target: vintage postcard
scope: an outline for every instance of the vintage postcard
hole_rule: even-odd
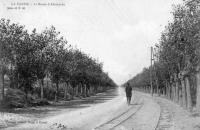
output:
[[[200,0],[0,0],[0,130],[119,130],[200,130],[200,7]]]

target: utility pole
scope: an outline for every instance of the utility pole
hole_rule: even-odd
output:
[[[156,87],[156,92],[159,96],[159,90],[158,83],[158,79],[156,71],[156,62],[158,62],[158,49],[157,51],[155,47],[154,49],[153,56],[154,63],[153,61],[154,66],[153,69],[154,69],[154,73],[153,73],[155,77]]]
[[[153,54],[153,47],[151,47],[151,56],[150,61],[151,65],[150,68],[150,80],[151,92],[152,97],[153,95],[153,91],[152,78],[152,68]]]

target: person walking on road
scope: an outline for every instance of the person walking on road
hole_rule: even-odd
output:
[[[132,88],[129,83],[127,83],[126,88],[125,88],[127,100],[127,104],[130,105],[132,94]]]

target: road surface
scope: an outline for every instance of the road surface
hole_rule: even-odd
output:
[[[127,105],[124,91],[121,87],[116,92],[117,96],[109,100],[105,100],[100,103],[92,104],[88,107],[82,107],[71,110],[66,109],[66,110],[51,116],[46,117],[34,122],[29,122],[13,127],[9,127],[5,130],[194,130],[199,130],[200,126],[200,120],[199,116],[193,116],[185,110],[184,110],[177,105],[170,101],[166,99],[162,98],[156,96],[152,97],[148,94],[143,93],[139,92],[133,92],[133,96],[132,100],[131,105]],[[105,97],[109,95],[99,94],[103,97]]]

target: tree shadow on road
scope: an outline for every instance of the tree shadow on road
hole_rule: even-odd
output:
[[[89,107],[92,105],[93,105],[106,102],[107,101],[112,99],[117,96],[116,90],[112,90],[114,91],[103,92],[105,93],[100,93],[96,95],[93,95],[93,96],[80,99],[77,99],[69,101],[63,101],[55,102],[49,105],[44,106],[32,107],[25,108],[9,109],[0,109],[0,112],[6,112],[18,114],[28,117],[41,118],[52,116],[60,113],[61,111],[66,110],[72,111],[73,110],[80,109],[84,108]]]

